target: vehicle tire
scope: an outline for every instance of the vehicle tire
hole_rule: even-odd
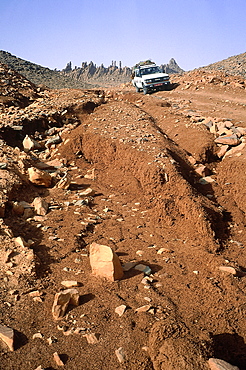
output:
[[[140,92],[140,90],[135,84],[135,88],[136,92]]]
[[[148,88],[145,86],[143,86],[143,93],[145,96],[148,92]]]

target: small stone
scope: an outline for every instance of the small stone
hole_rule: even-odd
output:
[[[24,151],[28,152],[29,151],[36,149],[40,149],[41,147],[41,146],[38,142],[31,138],[27,135],[26,136],[23,141],[22,143],[23,145]]]
[[[67,308],[69,304],[76,306],[80,305],[79,304],[79,292],[75,289],[66,289],[66,290],[59,292],[61,293],[56,293],[55,296],[54,302],[52,308],[52,314],[54,319],[57,320],[61,319],[65,314]]]
[[[95,344],[99,342],[99,334],[91,333],[87,333],[89,334],[85,334],[83,335],[86,339],[89,344]]]
[[[62,281],[61,284],[62,285],[67,288],[77,287],[81,285],[79,282],[75,281]]]
[[[211,357],[208,361],[208,364],[210,368],[210,370],[238,370],[240,369],[236,366],[231,365],[225,361],[220,359],[212,358]]]
[[[34,336],[31,338],[36,339],[38,338],[41,339],[43,338],[43,335],[39,332],[32,335]]]
[[[195,168],[195,172],[199,175],[203,177],[208,176],[209,174],[209,169],[204,165],[200,164],[196,167]]]
[[[92,274],[99,277],[104,277],[111,281],[120,280],[123,276],[123,270],[119,259],[116,253],[109,247],[104,245],[100,245],[94,242],[90,246],[90,263],[92,270]]]
[[[57,366],[64,366],[64,364],[57,352],[55,352],[54,354],[53,352],[53,356],[55,363],[56,361]]]
[[[14,330],[6,326],[0,325],[0,338],[8,347],[10,351],[14,351]]]
[[[157,251],[157,254],[168,253],[173,253],[173,251],[167,248],[163,247],[161,248]]]
[[[55,188],[59,188],[67,190],[69,187],[71,183],[72,178],[70,174],[67,172],[62,178],[62,179],[57,182],[55,186]]]
[[[29,246],[22,237],[18,237],[14,239],[16,245],[21,247],[24,248]]]
[[[149,275],[151,274],[151,270],[150,267],[142,264],[139,264],[135,266],[134,269],[144,273],[144,274]]]
[[[136,265],[136,262],[127,262],[122,265],[123,271],[128,271]]]
[[[94,180],[95,178],[95,169],[94,168],[92,169],[87,171],[87,174],[84,175],[84,178],[90,179]]]
[[[222,158],[226,153],[229,147],[229,145],[222,145],[219,149],[217,153],[218,158]]]
[[[40,170],[34,167],[29,167],[31,168],[28,168],[29,181],[34,184],[39,186],[43,186],[47,187],[47,188],[51,186],[52,178],[50,174]]]
[[[79,193],[79,196],[82,197],[93,196],[95,195],[95,191],[91,188],[87,188],[87,189]]]
[[[239,269],[233,268],[235,267],[225,266],[221,266],[220,265],[219,270],[238,277],[242,277],[246,275],[246,272],[244,272]]]
[[[115,355],[116,354],[118,360],[120,363],[124,363],[126,359],[126,357],[124,349],[121,347],[119,348],[115,351]]]
[[[202,185],[206,185],[215,181],[214,180],[212,177],[208,176],[205,177],[202,177],[199,181],[200,184]]]
[[[48,208],[48,204],[45,200],[40,197],[36,197],[33,201],[33,203],[32,203],[37,214],[38,215],[45,216],[47,214]]]
[[[146,305],[142,306],[136,309],[135,312],[139,313],[144,312],[146,312],[150,310],[151,306],[152,305]]]
[[[115,313],[116,313],[121,317],[124,313],[127,307],[126,305],[121,305],[115,308]]]

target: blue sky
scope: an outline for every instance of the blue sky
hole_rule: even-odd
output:
[[[141,60],[150,59],[159,64],[166,63],[173,57],[184,70],[191,70],[242,53],[246,52],[245,22],[246,16],[246,0],[66,0],[0,0],[0,49],[7,51],[23,59],[54,69],[63,69],[68,61],[72,61],[72,65],[80,66],[82,61],[92,61],[98,65],[110,66],[112,60],[122,61],[122,66],[132,66]]]

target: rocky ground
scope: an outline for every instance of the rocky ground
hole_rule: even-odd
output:
[[[147,95],[136,93],[130,84],[103,90],[44,90],[37,88],[5,66],[1,64],[0,128],[1,140],[0,177],[1,252],[0,259],[0,369],[65,369],[102,370],[110,369],[149,370],[246,369],[245,286],[246,282],[245,221],[245,129],[245,80],[213,71],[196,71],[172,78],[172,89]],[[107,252],[101,257],[102,244]]]

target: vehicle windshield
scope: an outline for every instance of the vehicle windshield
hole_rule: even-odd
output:
[[[150,67],[141,69],[140,71],[141,75],[145,75],[150,74],[160,73],[162,72],[160,68],[156,66],[152,67]]]

